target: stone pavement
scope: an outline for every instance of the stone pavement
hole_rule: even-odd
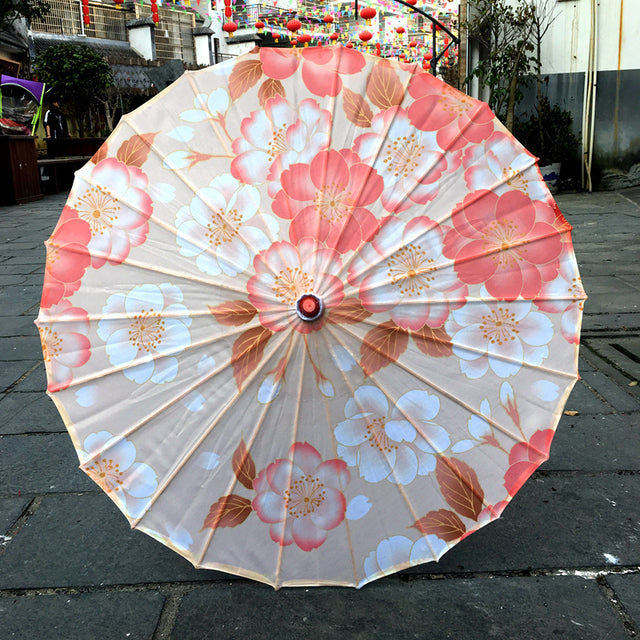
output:
[[[581,377],[566,407],[578,414],[562,418],[548,462],[531,478],[499,520],[464,540],[441,560],[377,581],[360,590],[336,588],[288,589],[278,590],[214,571],[194,570],[187,561],[140,532],[131,531],[119,511],[82,472],[63,424],[47,395],[39,341],[33,322],[38,310],[45,256],[42,244],[53,228],[65,200],[60,194],[35,203],[0,209],[0,639],[49,640],[253,638],[430,638],[535,640],[552,638],[628,640],[640,633],[640,387],[629,384],[640,378],[640,188],[618,192],[561,195],[557,201],[574,229],[575,246],[588,295],[581,354]]]

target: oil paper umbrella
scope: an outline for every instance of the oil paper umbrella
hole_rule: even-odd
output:
[[[198,567],[215,568],[275,585],[363,585],[390,572],[437,559],[465,536],[497,518],[528,476],[545,460],[563,405],[577,378],[578,337],[584,298],[567,224],[542,182],[535,160],[496,120],[487,106],[444,85],[416,65],[399,64],[338,47],[295,50],[261,49],[208,69],[185,74],[167,90],[126,117],[94,158],[78,174],[59,222],[47,244],[46,278],[38,322],[48,374],[48,389],[64,419],[85,472],[101,486],[134,526],[176,550]]]

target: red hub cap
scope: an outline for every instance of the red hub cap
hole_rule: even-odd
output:
[[[296,309],[298,314],[302,320],[309,321],[315,320],[321,316],[323,312],[323,305],[321,300],[316,296],[312,294],[305,294],[299,298],[296,304]]]

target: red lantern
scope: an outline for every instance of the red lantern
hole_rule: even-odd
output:
[[[84,25],[90,25],[90,19],[89,15],[83,15],[83,21]]]
[[[409,43],[409,45],[410,47],[415,48],[417,45],[417,41],[413,40]]]
[[[121,9],[123,4],[124,0],[114,0],[115,4],[117,9]],[[87,4],[83,0],[83,5]]]
[[[312,38],[309,34],[301,34],[298,38],[298,42],[302,44],[306,47],[308,46]]]
[[[429,51],[425,57],[426,60],[430,62],[433,57],[433,55],[431,51]]]
[[[224,6],[229,7],[231,6],[231,0],[224,0]]]
[[[403,26],[399,26],[396,28],[396,32],[400,35],[404,34],[406,30],[405,29]]]
[[[229,37],[233,37],[234,36],[234,32],[238,29],[238,27],[236,23],[231,21],[232,22],[228,22],[223,25],[223,30],[227,33]]]
[[[351,41],[346,44],[346,48],[352,49],[354,45],[353,44]]]
[[[415,6],[417,4],[417,0],[405,0],[407,4],[412,5],[410,6]]]
[[[298,42],[299,41],[295,38],[291,39],[291,45],[295,48],[297,46]]]
[[[329,36],[330,40],[334,42],[338,40],[339,36],[338,33],[334,32]]]
[[[363,7],[360,11],[360,17],[366,20],[366,24],[371,26],[371,21],[376,15],[376,10],[372,7]]]
[[[299,30],[302,26],[300,21],[296,19],[292,19],[288,21],[286,26],[288,30],[292,32],[292,34],[296,34],[294,33]]]
[[[255,24],[255,26],[259,33],[263,33],[263,31],[265,27],[265,23],[261,21],[257,21]]]
[[[224,14],[225,12],[225,17],[230,18],[232,15],[232,8],[230,7],[225,7]]]
[[[90,15],[90,11],[88,6],[83,4],[82,8],[82,12],[84,16],[88,16]]]
[[[359,33],[359,38],[365,43],[372,39],[373,35],[371,32],[367,31],[362,31],[364,32]]]
[[[327,25],[329,25],[333,24],[334,20],[333,16],[329,15],[325,15],[323,18],[323,22]]]

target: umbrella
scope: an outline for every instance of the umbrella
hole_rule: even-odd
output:
[[[301,49],[259,49],[219,65],[184,75],[165,91],[126,117],[77,178],[49,242],[39,324],[51,395],[66,423],[83,470],[100,485],[135,527],[159,540],[201,567],[222,570],[274,585],[362,585],[394,571],[438,558],[463,538],[498,517],[525,480],[546,458],[565,401],[576,380],[579,333],[584,296],[566,222],[542,181],[534,158],[505,130],[486,105],[450,88],[414,64],[396,63],[338,46]]]

